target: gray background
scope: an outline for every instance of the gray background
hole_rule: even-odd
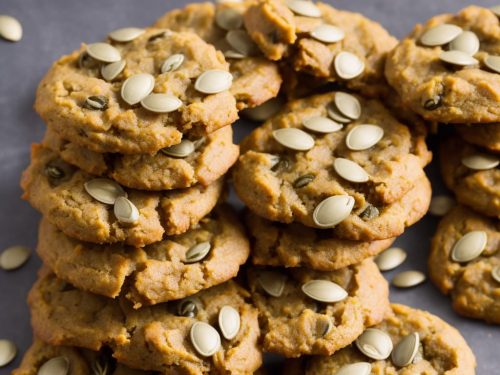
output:
[[[120,27],[133,26],[147,26],[167,10],[184,5],[190,1],[141,0],[0,0],[0,14],[9,14],[19,19],[24,29],[24,36],[21,42],[13,44],[0,40],[0,161],[0,249],[19,244],[35,248],[39,215],[25,202],[20,199],[21,191],[18,185],[21,172],[28,163],[30,144],[41,139],[45,126],[32,109],[36,85],[53,61],[61,55],[76,49],[81,41],[90,42],[99,41],[110,31]],[[478,373],[486,375],[498,374],[500,365],[500,328],[460,317],[452,312],[448,298],[442,296],[429,281],[422,285],[410,290],[391,289],[391,300],[434,312],[459,329],[473,349],[478,360]],[[28,310],[25,301],[26,295],[36,276],[41,261],[34,255],[23,268],[12,272],[0,271],[0,338],[8,338],[18,344],[19,354],[13,364],[0,370],[0,375],[9,373],[21,359],[23,353],[32,341]],[[358,11],[383,24],[391,33],[400,38],[410,31],[415,23],[422,22],[434,14],[456,11],[469,3],[461,0],[338,0],[330,2],[336,7]],[[414,268],[424,271],[430,240],[437,222],[437,218],[427,217],[408,231],[395,243],[409,251],[409,258],[398,270]],[[444,192],[434,163],[428,170],[432,177],[435,193]],[[241,122],[235,125],[239,139],[252,128],[252,124]],[[498,0],[483,0],[476,3],[485,6],[494,6]],[[394,274],[387,272],[386,277],[390,280]],[[436,139],[431,139],[431,146],[436,145]]]

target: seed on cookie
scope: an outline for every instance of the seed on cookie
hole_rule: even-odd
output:
[[[98,42],[100,43],[95,43],[87,45],[86,50],[89,56],[99,61],[107,63],[111,63],[116,62],[121,60],[121,56],[119,51],[114,47],[107,43]]]
[[[246,57],[245,55],[239,52],[229,49],[224,51],[224,56],[229,59],[242,59]]]
[[[139,212],[137,208],[131,201],[124,197],[120,196],[115,200],[114,205],[114,214],[118,221],[122,223],[129,224],[134,224],[138,221],[139,217]]]
[[[280,273],[273,271],[262,271],[258,277],[258,281],[260,285],[264,290],[268,294],[274,297],[280,297],[282,294],[286,283],[287,277]]]
[[[87,98],[84,105],[85,108],[96,110],[101,110],[103,111],[107,109],[109,100],[106,96],[100,95],[94,95],[96,96],[91,96],[87,97]]]
[[[294,188],[298,189],[302,188],[306,186],[310,183],[315,179],[315,175],[313,174],[307,174],[298,178],[294,181],[293,186]]]
[[[3,339],[1,340],[0,341],[0,367],[6,366],[8,364],[14,359],[17,353],[17,349],[15,344],[12,341]]]
[[[327,113],[329,117],[333,120],[343,124],[349,123],[353,120],[350,118],[345,116],[339,111],[334,102],[332,102],[328,104],[327,109]]]
[[[355,183],[363,183],[369,181],[369,175],[360,165],[355,162],[348,159],[342,158],[336,158],[333,163],[334,169],[338,175],[348,181]]]
[[[378,208],[371,204],[367,204],[364,210],[359,214],[360,218],[364,220],[364,221],[368,221],[373,219],[379,216],[380,212]]]
[[[481,255],[485,248],[487,244],[488,237],[486,232],[482,231],[470,231],[461,237],[454,245],[451,252],[451,259],[456,262],[462,263],[471,261]]]
[[[115,30],[108,34],[109,38],[116,42],[129,42],[135,39],[144,33],[145,31],[144,29],[132,27],[128,27],[126,28],[122,28]]]
[[[0,15],[0,36],[6,40],[14,42],[21,40],[23,32],[22,27],[19,21],[15,18],[11,16],[5,15]]]
[[[204,322],[200,322],[198,321],[193,324],[190,330],[190,336],[191,342],[193,346],[199,354],[205,357],[211,356],[219,350],[221,343],[220,335],[212,326]]]
[[[7,270],[13,270],[18,268],[22,266],[29,258],[31,254],[31,250],[24,246],[11,246],[3,251],[0,255],[0,268]]]
[[[342,129],[343,125],[336,122],[326,117],[320,116],[310,117],[305,119],[302,123],[305,128],[311,131],[318,133],[326,134],[338,131]]]
[[[480,47],[480,43],[479,39],[475,33],[471,31],[464,31],[449,43],[449,50],[456,50],[461,51],[468,54],[472,56],[478,52]]]
[[[355,342],[358,349],[365,355],[370,358],[377,360],[384,360],[388,358],[391,353],[393,349],[393,344],[391,339],[389,335],[385,332],[379,329],[373,328],[369,328],[364,331],[362,335],[357,338]]]
[[[342,40],[345,36],[345,32],[340,28],[336,26],[327,24],[321,24],[313,29],[309,34],[315,39],[325,43],[334,43]]]
[[[311,1],[303,0],[286,0],[286,4],[290,10],[296,14],[302,16],[316,18],[321,17],[322,13],[320,9]]]
[[[126,62],[123,60],[121,60],[116,62],[108,64],[102,66],[100,72],[101,72],[101,76],[107,81],[111,81],[115,79],[122,72],[126,65]]]
[[[358,99],[354,96],[344,92],[335,92],[334,102],[338,110],[345,116],[353,120],[359,119],[361,115],[361,105]]]
[[[432,197],[429,209],[429,213],[435,216],[444,216],[450,209],[454,207],[456,203],[454,199],[448,196],[444,195],[439,195]]]
[[[180,99],[174,96],[169,94],[159,93],[153,93],[149,95],[140,101],[142,107],[152,112],[159,113],[169,113],[175,111],[181,107],[183,103]]]
[[[437,26],[433,27],[425,32],[420,38],[420,43],[426,46],[438,46],[446,44],[450,42],[462,33],[462,29],[458,26],[450,24],[442,24]]]
[[[493,279],[499,283],[500,283],[500,265],[495,265],[497,266],[494,266],[491,272]]]
[[[185,139],[187,140],[182,140],[179,144],[175,145],[165,148],[162,149],[161,152],[168,156],[170,156],[176,158],[184,158],[190,155],[195,151],[195,147],[194,143],[189,140]]]
[[[138,103],[146,97],[153,91],[155,83],[155,78],[151,74],[143,73],[139,73],[128,78],[124,81],[121,87],[121,96],[124,101],[130,105],[134,105]]]
[[[407,253],[402,249],[397,247],[393,247],[386,250],[380,254],[375,257],[374,260],[378,267],[380,271],[388,271],[394,269],[400,265],[405,261],[407,257]]]
[[[360,75],[364,71],[365,65],[363,61],[357,56],[349,52],[343,51],[335,56],[334,64],[335,70],[338,76],[343,79],[348,80],[355,78]]]
[[[442,99],[441,95],[437,95],[432,98],[426,100],[423,105],[424,109],[429,110],[431,111],[436,109],[441,105]]]
[[[257,48],[255,44],[247,32],[243,30],[230,30],[226,35],[226,40],[232,49],[246,56],[250,56],[256,53]]]
[[[185,59],[185,56],[182,54],[173,54],[166,59],[162,65],[161,69],[161,73],[165,73],[174,71],[178,69],[181,66]]]
[[[314,140],[311,135],[299,129],[295,128],[283,128],[281,129],[274,130],[272,134],[274,139],[283,146],[298,151],[306,151],[314,147]]]
[[[316,323],[316,336],[322,338],[320,337],[325,337],[331,331],[333,327],[333,324],[330,318],[331,317],[326,317],[326,319],[318,319]]]
[[[414,270],[405,271],[401,272],[394,276],[392,280],[393,285],[399,288],[410,288],[418,285],[424,282],[426,278],[425,274],[419,271]]]
[[[475,170],[487,170],[495,168],[500,164],[500,158],[494,155],[482,154],[481,153],[470,155],[465,157],[461,160],[463,165],[470,169]]]
[[[384,135],[384,130],[380,127],[376,125],[368,124],[364,124],[356,126],[350,130],[346,137],[346,144],[349,149],[355,151],[359,151],[368,149],[372,147],[378,143],[382,139]]]
[[[39,369],[37,375],[67,375],[69,371],[70,363],[69,359],[63,356],[59,356],[50,359],[43,363]]]
[[[488,55],[484,60],[484,64],[490,69],[497,73],[500,73],[500,56]]]
[[[86,182],[84,185],[86,192],[95,199],[100,202],[106,204],[114,204],[117,198],[121,197],[125,197],[128,195],[119,184],[112,180],[104,178],[97,178]]]
[[[347,364],[341,367],[335,374],[336,375],[370,375],[372,367],[370,363],[366,362],[358,362],[351,364]]]
[[[442,51],[439,56],[440,60],[445,62],[451,64],[459,66],[468,66],[478,64],[478,60],[473,57],[469,54],[465,52],[458,50],[452,50],[448,51]]]
[[[402,338],[399,342],[394,348],[391,355],[391,359],[394,365],[398,367],[404,367],[412,363],[414,359],[418,352],[420,341],[418,332],[414,332],[409,334]]]
[[[215,69],[206,71],[200,75],[197,79],[195,83],[195,89],[200,92],[206,94],[214,94],[222,92],[227,90],[231,87],[233,78],[231,74],[228,71],[218,70]]]
[[[198,262],[204,259],[208,254],[211,248],[211,246],[210,242],[206,241],[205,242],[201,242],[193,246],[186,252],[185,257],[184,263],[188,263],[186,264]]]
[[[328,303],[332,303],[342,301],[349,295],[342,287],[335,283],[331,281],[327,280],[312,280],[303,284],[301,288],[304,294],[313,299],[320,302]]]
[[[241,13],[235,9],[229,7],[227,8],[218,9],[215,15],[215,23],[221,28],[225,30],[235,30],[241,28],[243,24],[243,17]]]
[[[218,316],[218,322],[220,330],[224,338],[228,340],[232,340],[238,333],[240,329],[240,316],[237,310],[231,306],[225,304],[220,310]]]
[[[317,205],[313,213],[313,221],[318,227],[325,228],[332,228],[344,220],[350,215],[355,203],[354,198],[348,195],[336,195],[325,199]]]
[[[194,297],[188,297],[181,300],[177,303],[177,315],[180,316],[192,318],[196,316],[198,312],[199,308],[197,307],[201,304],[199,300]]]

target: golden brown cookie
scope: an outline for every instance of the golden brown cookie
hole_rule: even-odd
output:
[[[135,190],[125,190],[111,180],[105,180],[105,186],[96,189],[95,182],[102,186],[101,181],[61,160],[55,152],[36,144],[32,148],[32,160],[30,166],[24,171],[21,184],[24,191],[23,198],[45,215],[46,219],[70,237],[94,243],[106,243],[123,242],[128,245],[141,246],[159,241],[166,235],[173,235],[185,232],[211,211],[223,193],[224,183],[222,178],[206,187],[199,185],[184,189],[158,192],[151,192]],[[88,189],[89,183],[107,199],[112,196],[112,201],[98,200],[90,194]],[[123,198],[117,215],[118,197]]]
[[[73,346],[98,351],[107,346],[117,362],[132,368],[165,373],[187,373],[194,374],[217,373],[251,373],[261,366],[262,358],[258,343],[259,331],[257,310],[247,302],[249,293],[232,281],[211,288],[197,294],[189,299],[134,310],[129,302],[123,299],[115,300],[74,289],[47,272],[43,272],[28,296],[32,314],[32,323],[36,337],[52,345]],[[231,310],[230,314],[222,313],[222,331],[218,324],[220,312],[226,305],[224,311]],[[238,316],[240,325],[233,323]]]
[[[298,357],[305,354],[314,354],[329,355],[353,342],[367,327],[379,323],[383,318],[389,307],[387,283],[372,260],[368,259],[356,265],[329,272],[324,272],[302,269],[250,268],[248,274],[249,284],[255,306],[259,309],[259,318],[263,335],[263,349],[267,351],[279,353],[288,357]]]
[[[500,153],[500,123],[493,123],[491,124],[469,125],[465,125],[457,126],[457,130],[463,139],[468,142],[485,148],[493,152]]]
[[[165,28],[176,31],[186,31],[193,32],[209,43],[214,45],[218,49],[224,52],[234,79],[230,91],[237,100],[238,109],[251,108],[261,104],[276,96],[279,92],[282,81],[277,65],[259,55],[248,39],[243,28],[243,14],[251,1],[243,1],[214,4],[210,2],[190,4],[182,9],[176,9],[168,12],[157,20],[153,26],[160,28]],[[233,45],[228,43],[228,39],[232,41]],[[240,48],[235,50],[235,46]]]
[[[491,10],[475,6],[470,6],[455,14],[445,14],[433,17],[423,25],[417,25],[410,35],[401,42],[388,56],[385,71],[388,81],[399,94],[407,106],[428,120],[446,123],[477,123],[498,122],[500,118],[500,78],[498,61],[500,61],[500,20]],[[491,68],[497,58],[497,69]]]
[[[96,152],[115,152],[127,154],[153,153],[165,147],[180,143],[183,136],[200,137],[232,123],[238,118],[235,98],[225,86],[230,83],[229,66],[220,52],[193,33],[182,32],[178,33],[155,29],[147,29],[130,42],[115,42],[110,38],[106,44],[84,45],[78,50],[56,61],[38,87],[35,108],[47,125],[64,138]],[[104,62],[97,61],[96,58],[109,61],[124,61],[126,65],[115,78],[105,71],[103,77]],[[205,84],[198,86],[201,75],[214,70],[218,72],[217,85],[206,91]],[[174,55],[182,55],[180,66],[163,63]],[[166,94],[171,96],[147,96],[151,91],[155,94]]]
[[[499,296],[500,284],[500,220],[485,217],[463,206],[457,206],[447,213],[440,223],[432,241],[432,245],[428,263],[430,277],[438,288],[444,293],[451,296],[453,303],[453,307],[459,314],[484,320],[491,323],[500,324],[500,300]]]

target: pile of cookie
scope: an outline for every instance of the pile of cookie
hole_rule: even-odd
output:
[[[150,371],[166,374],[246,374],[258,371],[264,351],[287,356],[286,372],[302,374],[443,373],[474,374],[475,358],[459,331],[427,312],[389,302],[389,287],[373,258],[390,247],[396,238],[428,212],[432,188],[423,168],[432,160],[425,142],[427,121],[468,124],[460,126],[462,138],[452,138],[449,158],[442,152],[443,167],[459,200],[495,218],[488,219],[458,206],[443,220],[433,245],[430,274],[457,298],[454,305],[483,307],[492,322],[498,317],[498,248],[499,242],[498,157],[479,155],[468,141],[498,151],[499,144],[486,134],[498,134],[498,125],[476,124],[498,121],[500,91],[498,61],[500,27],[498,17],[490,10],[470,6],[456,16],[438,16],[400,43],[378,24],[359,14],[335,9],[330,5],[301,0],[228,0],[217,3],[192,4],[162,16],[150,29],[125,28],[111,32],[105,42],[86,45],[55,63],[39,86],[35,107],[48,126],[43,143],[32,148],[32,161],[22,178],[24,197],[45,216],[40,224],[38,252],[45,264],[29,296],[35,340],[15,374],[138,374]],[[231,165],[234,190],[247,207],[243,215],[249,239],[234,212],[225,203],[225,177]],[[240,114],[263,122],[237,146],[233,143],[231,126]],[[472,52],[473,30],[483,49]],[[464,274],[471,274],[467,285],[455,281]],[[475,279],[489,276],[487,289]]]

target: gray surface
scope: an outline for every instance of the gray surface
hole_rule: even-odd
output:
[[[24,37],[20,43],[12,44],[0,40],[0,114],[1,118],[0,155],[0,226],[1,230],[0,249],[16,244],[22,244],[34,248],[36,242],[37,224],[39,216],[28,204],[20,199],[21,192],[18,183],[21,172],[28,162],[30,144],[41,139],[45,127],[32,108],[37,83],[53,61],[62,54],[67,53],[78,47],[81,41],[91,42],[100,40],[110,31],[116,28],[128,26],[147,26],[167,10],[184,4],[189,1],[138,0],[0,0],[0,14],[9,14],[18,18],[24,26]],[[391,300],[431,311],[458,328],[472,347],[478,360],[478,374],[488,375],[497,374],[500,363],[499,351],[500,328],[459,317],[451,311],[449,300],[441,294],[428,282],[412,290],[391,290]],[[25,297],[34,280],[40,261],[34,256],[25,267],[13,272],[0,271],[0,338],[9,338],[17,343],[20,353],[13,365],[0,370],[0,374],[7,374],[19,361],[23,352],[31,343],[31,333]],[[434,14],[450,11],[455,11],[469,3],[461,0],[340,0],[332,3],[337,7],[359,11],[380,22],[398,37],[402,37],[418,22],[422,22]],[[428,217],[407,231],[396,243],[409,251],[410,257],[399,270],[413,268],[424,270],[430,240],[437,222],[436,218]],[[430,169],[436,192],[443,191],[434,165]],[[239,138],[251,129],[251,124],[237,124]],[[485,6],[495,5],[495,0],[477,2]]]

